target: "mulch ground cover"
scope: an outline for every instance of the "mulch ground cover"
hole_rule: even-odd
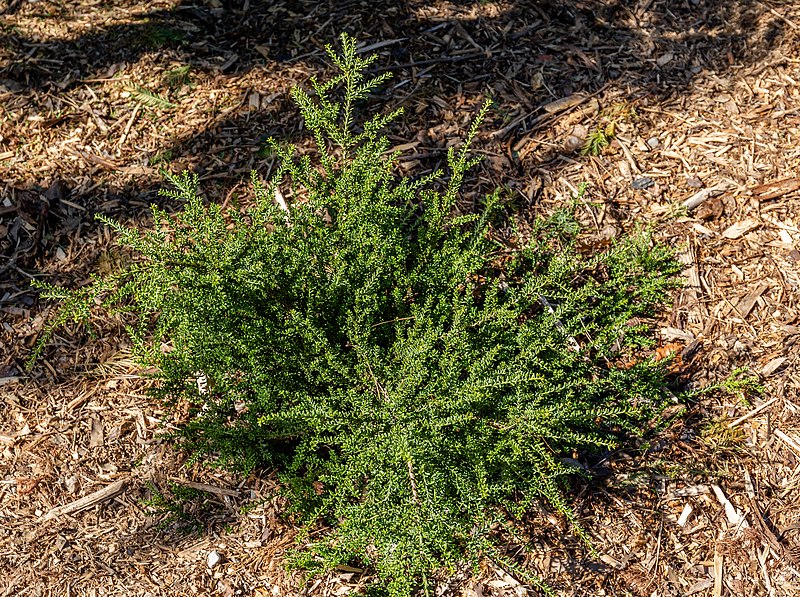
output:
[[[741,366],[764,387],[763,395],[739,389],[695,394],[650,438],[605,455],[572,455],[586,473],[569,494],[597,552],[592,554],[560,517],[543,507],[500,535],[509,558],[565,596],[800,595],[800,409],[797,341],[800,336],[800,4],[775,1],[658,0],[492,1],[176,1],[12,0],[0,4],[0,517],[0,589],[7,595],[345,595],[371,584],[369,571],[349,567],[309,581],[285,568],[285,553],[300,539],[269,471],[242,479],[192,464],[164,440],[174,420],[146,397],[149,380],[131,359],[122,320],[111,316],[60,331],[30,372],[23,366],[54,309],[31,288],[31,279],[74,287],[126,261],[94,214],[147,226],[150,203],[177,209],[156,193],[165,184],[160,171],[196,170],[209,201],[247,203],[251,169],[266,179],[277,164],[265,141],[271,137],[311,149],[288,91],[330,71],[323,47],[347,30],[395,76],[365,110],[406,110],[389,132],[405,171],[423,174],[441,165],[487,95],[495,103],[474,148],[485,160],[473,171],[461,207],[471,211],[486,193],[501,186],[510,217],[495,230],[500,243],[532,219],[570,201],[586,182],[578,208],[586,251],[607,246],[623,232],[650,225],[659,239],[674,245],[686,267],[684,286],[658,325],[658,358],[674,351],[675,384],[694,390],[726,379]],[[537,595],[513,572],[488,561],[441,577],[436,595]]]

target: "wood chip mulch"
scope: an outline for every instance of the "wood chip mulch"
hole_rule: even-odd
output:
[[[513,531],[527,546],[509,537],[506,556],[565,596],[791,596],[800,594],[800,344],[800,4],[773,0],[508,1],[198,0],[177,1],[1,0],[0,9],[0,590],[5,595],[343,595],[357,592],[373,580],[360,568],[342,569],[308,583],[284,566],[299,531],[285,515],[271,474],[239,478],[186,463],[163,439],[174,421],[145,395],[149,382],[130,359],[121,319],[93,320],[94,339],[81,327],[63,329],[30,373],[23,366],[52,309],[29,285],[32,279],[75,287],[125,261],[95,213],[147,226],[149,203],[170,206],[155,193],[164,184],[160,169],[198,171],[209,201],[247,200],[250,169],[267,178],[275,164],[265,144],[270,136],[310,147],[288,90],[328,71],[323,45],[350,31],[395,74],[371,109],[405,108],[389,137],[404,153],[399,168],[417,174],[439,166],[487,95],[495,104],[475,147],[485,158],[473,173],[462,207],[467,211],[487,192],[501,185],[522,229],[527,219],[560,206],[588,182],[580,207],[586,246],[601,246],[643,224],[677,249],[686,267],[686,284],[659,325],[662,353],[677,351],[676,378],[697,391],[746,366],[766,391],[698,392],[653,438],[600,457],[575,455],[588,474],[570,494],[597,553],[590,553],[556,515],[542,507]],[[436,595],[539,595],[537,590],[493,562],[440,579]],[[586,156],[580,150],[603,133],[611,143]]]

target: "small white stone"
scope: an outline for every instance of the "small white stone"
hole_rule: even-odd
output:
[[[222,555],[215,550],[209,552],[207,559],[207,564],[209,569],[215,568],[222,560]]]

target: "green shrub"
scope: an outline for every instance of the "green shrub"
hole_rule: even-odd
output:
[[[129,331],[142,362],[159,370],[158,396],[172,405],[191,405],[179,442],[195,456],[235,470],[276,467],[295,512],[311,527],[324,520],[331,530],[298,557],[303,564],[324,569],[338,564],[365,565],[374,570],[390,595],[407,595],[426,583],[433,571],[491,552],[491,525],[524,512],[534,500],[543,498],[574,523],[561,486],[576,470],[560,458],[574,450],[604,450],[622,435],[639,432],[665,402],[664,365],[645,359],[627,368],[613,365],[648,341],[648,327],[635,318],[651,315],[666,298],[678,268],[669,251],[641,235],[620,242],[606,252],[583,257],[573,241],[577,226],[567,210],[537,222],[527,243],[503,252],[489,237],[490,222],[500,208],[497,194],[488,198],[480,215],[459,216],[452,214],[465,173],[474,162],[467,149],[487,108],[482,109],[460,149],[448,153],[449,177],[438,171],[417,180],[400,176],[380,130],[394,115],[376,116],[358,128],[354,108],[385,77],[363,78],[373,58],[358,57],[353,39],[343,36],[343,54],[328,52],[341,74],[322,84],[312,80],[316,98],[296,88],[293,95],[316,142],[319,161],[273,142],[283,166],[266,186],[254,175],[255,202],[244,210],[228,210],[202,203],[193,174],[169,178],[176,188],[167,195],[186,204],[175,216],[153,206],[153,229],[143,232],[102,218],[138,257],[127,269],[69,294],[51,287],[44,295],[66,299],[53,325],[90,316],[94,304],[135,314],[140,323]]]

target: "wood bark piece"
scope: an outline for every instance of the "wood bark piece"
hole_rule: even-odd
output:
[[[111,499],[124,491],[127,483],[127,479],[121,479],[95,492],[68,504],[56,507],[50,510],[41,520],[48,521],[58,517],[75,513]]]
[[[678,300],[678,305],[682,308],[687,310],[689,314],[688,319],[689,323],[696,324],[701,324],[701,318],[699,309],[702,303],[700,299],[702,291],[700,273],[693,239],[687,236],[685,248],[677,256],[679,262],[685,266],[685,273],[686,279],[682,290]]]
[[[564,111],[579,105],[588,99],[588,96],[581,94],[572,94],[572,95],[556,100],[542,106],[542,109],[551,114],[552,114]]]
[[[769,361],[760,371],[761,375],[767,377],[774,374],[777,371],[782,368],[783,365],[789,361],[788,357],[778,357]]]
[[[736,308],[742,318],[744,319],[748,317],[760,296],[770,287],[766,284],[761,284],[752,292],[740,300],[737,305]]]
[[[754,187],[751,190],[758,199],[763,201],[782,197],[782,196],[800,189],[800,177],[794,177],[771,182]]]
[[[385,40],[368,45],[364,45],[357,47],[356,54],[363,54],[368,53],[392,45],[408,40],[404,37],[402,38]]]

